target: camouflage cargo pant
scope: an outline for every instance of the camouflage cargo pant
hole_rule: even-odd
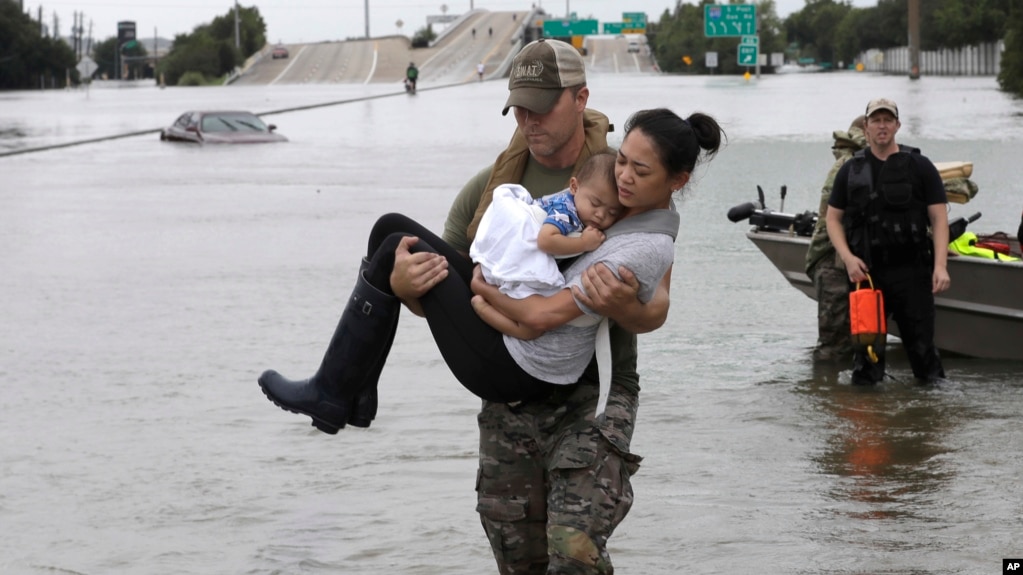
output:
[[[850,335],[849,312],[849,279],[845,269],[834,264],[837,255],[823,257],[811,271],[818,304],[818,339],[813,354],[815,359],[825,361],[843,360],[851,358],[853,350]]]
[[[502,575],[610,575],[614,572],[606,547],[608,539],[630,509],[634,498],[629,477],[638,469],[641,458],[628,452],[639,398],[613,385],[603,424],[596,424],[594,417],[598,386],[584,383],[558,389],[549,399],[512,406],[486,401],[478,418],[480,433],[480,459],[477,479],[478,511]]]

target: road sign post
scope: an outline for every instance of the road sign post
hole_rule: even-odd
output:
[[[740,65],[756,67],[756,77],[760,78],[759,42],[759,36],[753,35],[743,35],[738,50],[738,61]]]

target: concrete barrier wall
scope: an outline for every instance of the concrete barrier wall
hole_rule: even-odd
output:
[[[994,76],[999,73],[1002,53],[1004,52],[1004,41],[954,49],[944,49],[933,51],[920,51],[920,75],[956,76]],[[863,64],[867,71],[889,74],[909,75],[910,69],[910,56],[908,47],[898,47],[885,50],[870,50],[859,55],[857,61]]]

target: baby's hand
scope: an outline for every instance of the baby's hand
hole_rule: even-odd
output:
[[[600,229],[590,226],[586,226],[582,232],[581,238],[584,251],[592,251],[599,247],[606,238],[605,234]]]

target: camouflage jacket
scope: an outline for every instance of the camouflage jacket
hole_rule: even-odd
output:
[[[855,152],[867,146],[864,133],[859,128],[851,128],[847,131],[837,130],[833,132],[834,143],[832,149],[835,160],[827,175],[821,191],[820,205],[818,211],[818,217],[805,260],[805,272],[812,277],[812,268],[824,258],[832,256],[835,252],[827,233],[826,224],[826,214],[829,200],[836,174],[844,163],[853,157]]]

